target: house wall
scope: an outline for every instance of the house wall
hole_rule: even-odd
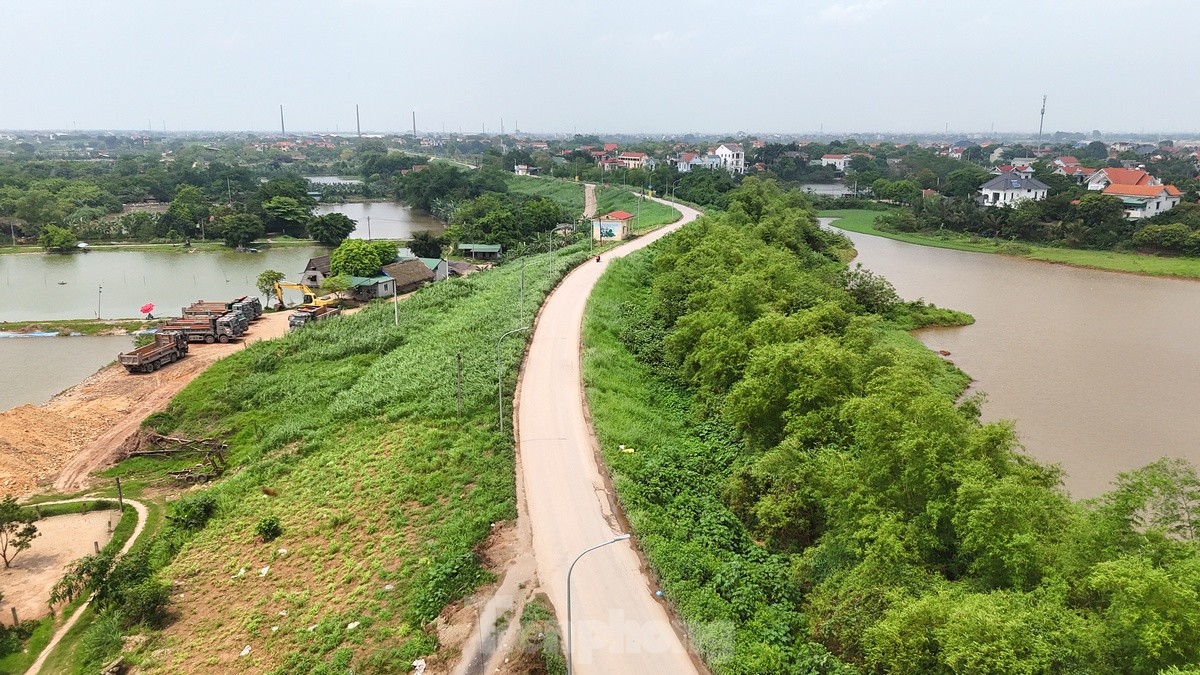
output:
[[[598,219],[593,221],[593,230],[592,235],[594,241],[620,241],[626,239],[628,234],[628,226],[626,221],[604,220]]]
[[[1045,199],[1047,195],[1047,190],[1034,190],[1030,189],[1016,190],[998,190],[981,190],[985,206],[999,206],[1014,205],[1024,200],[1031,199],[1036,201]]]
[[[325,275],[317,270],[307,270],[302,274],[301,283],[304,285],[315,287],[319,287],[325,279]]]

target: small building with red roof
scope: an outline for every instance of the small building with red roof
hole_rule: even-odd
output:
[[[594,241],[620,241],[628,238],[635,218],[633,214],[620,210],[616,210],[594,218],[592,222],[593,226],[592,236]]]
[[[1124,206],[1127,218],[1137,220],[1152,217],[1170,210],[1180,203],[1182,192],[1175,185],[1128,185],[1113,182],[1103,189],[1102,193],[1120,198]]]

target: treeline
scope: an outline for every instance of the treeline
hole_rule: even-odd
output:
[[[1015,206],[979,207],[970,199],[948,199],[937,196],[913,198],[909,208],[878,216],[876,223],[882,229],[899,232],[932,232],[946,230],[988,237],[1077,248],[1131,250],[1173,255],[1200,255],[1200,205],[1184,202],[1167,212],[1143,221],[1133,221],[1126,218],[1124,205],[1118,197],[1091,192],[1077,198],[1071,193],[1059,193],[1041,201],[1023,200]]]
[[[1200,483],[1192,466],[1167,459],[1120,477],[1111,493],[1090,502],[1072,502],[1063,491],[1060,472],[1022,454],[1010,424],[979,422],[980,398],[956,402],[967,380],[894,326],[913,323],[911,307],[891,301],[885,281],[848,270],[834,255],[842,244],[819,230],[805,199],[758,180],[749,180],[730,195],[729,209],[686,226],[642,255],[615,265],[587,320],[588,384],[593,413],[620,495],[654,569],[716,673],[844,672],[945,673],[1100,672],[1151,673],[1200,665],[1200,564],[1196,541]],[[618,441],[637,451],[613,450]],[[732,624],[732,637],[718,629]]]

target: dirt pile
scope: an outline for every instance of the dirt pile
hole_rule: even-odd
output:
[[[53,481],[54,488],[65,490],[81,487],[90,473],[112,461],[127,438],[136,433],[142,421],[152,413],[164,408],[173,396],[215,361],[245,347],[244,341],[228,344],[193,344],[187,357],[155,373],[132,375],[117,365],[107,367],[40,406],[23,405],[0,413],[0,494],[25,495]],[[253,325],[248,341],[277,337],[287,332],[287,313],[268,314]]]

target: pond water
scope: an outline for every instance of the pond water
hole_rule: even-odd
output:
[[[27,337],[0,339],[0,411],[24,404],[42,404],[56,394],[79,383],[106,365],[116,360],[118,353],[131,350],[133,343],[133,336]]]
[[[363,181],[359,179],[348,179],[335,176],[311,176],[306,179],[314,184],[323,185],[353,185],[362,184]]]
[[[1130,275],[1035,262],[1017,258],[919,246],[873,236],[848,233],[858,251],[858,262],[889,279],[903,298],[924,300],[970,313],[977,319],[973,326],[925,330],[917,335],[930,349],[951,351],[950,359],[976,380],[973,386],[987,395],[983,418],[1015,420],[1018,436],[1029,453],[1043,462],[1060,464],[1067,472],[1066,485],[1074,497],[1093,497],[1108,489],[1116,473],[1143,466],[1163,456],[1182,457],[1200,466],[1200,419],[1194,402],[1196,373],[1200,372],[1200,350],[1194,336],[1200,333],[1200,282]]]
[[[416,212],[401,202],[348,202],[339,204],[319,204],[314,211],[317,215],[335,212],[345,214],[357,223],[357,228],[351,237],[361,239],[411,239],[416,232],[423,231],[439,233],[444,229],[444,224],[431,216]]]

